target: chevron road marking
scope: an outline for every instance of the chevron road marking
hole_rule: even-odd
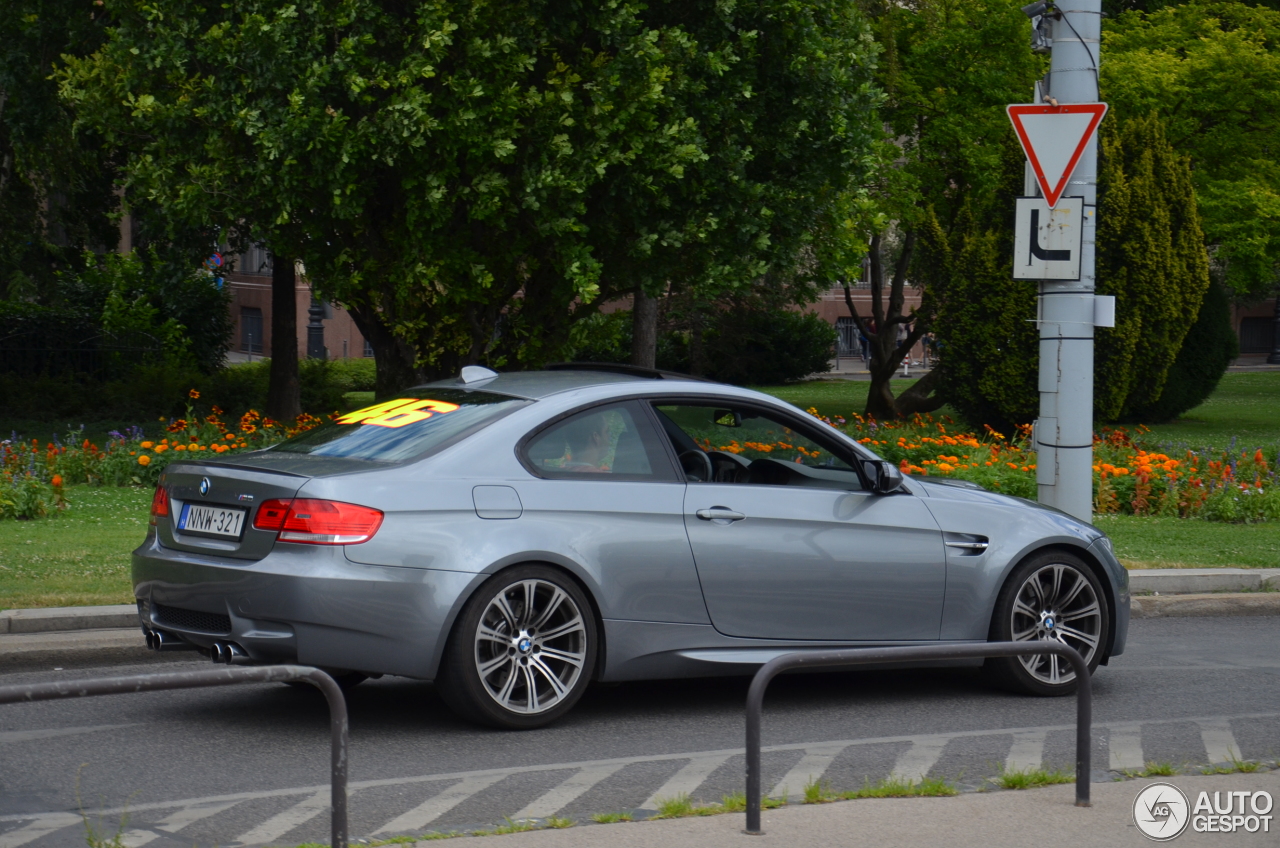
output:
[[[510,773],[505,772],[496,774],[491,773],[466,777],[414,808],[388,822],[376,830],[373,834],[393,833],[420,830],[472,796],[506,777]]]
[[[1013,734],[1013,743],[1005,763],[1005,771],[1010,772],[1023,772],[1035,770],[1041,768],[1043,760],[1043,753],[1047,732],[1043,730],[1026,732]]]
[[[274,816],[252,829],[235,838],[232,842],[244,845],[257,845],[275,841],[293,829],[304,824],[329,809],[331,797],[330,789],[325,789],[306,798],[294,806]]]
[[[585,768],[572,775],[556,787],[531,803],[515,814],[514,819],[544,818],[553,816],[597,784],[622,768],[621,764],[615,765],[603,765]]]
[[[0,835],[0,848],[17,848],[67,826],[81,824],[82,820],[80,816],[68,813],[52,813],[43,815],[25,827]]]
[[[849,746],[844,745],[807,748],[804,755],[791,770],[778,781],[769,797],[781,797],[802,796],[806,785],[814,781],[820,781],[834,759]]]
[[[738,748],[690,753],[666,754],[357,781],[348,784],[352,798],[365,789],[454,782],[376,830],[375,834],[420,831],[465,801],[511,775],[573,770],[573,774],[516,815],[532,817],[551,816],[611,775],[630,764],[683,761],[684,765],[646,800],[642,809],[656,809],[658,799],[693,792],[715,771],[743,750]],[[955,739],[1010,736],[1014,739],[1005,763],[1006,768],[1035,768],[1042,760],[1046,734],[1052,731],[1074,731],[1074,725],[1063,725],[962,731],[946,734],[908,735],[766,746],[764,752],[803,751],[801,760],[780,782],[796,793],[811,779],[820,779],[836,756],[847,747],[891,743],[911,743],[898,759],[892,773],[901,779],[920,780],[937,762],[947,742]],[[128,847],[139,848],[165,832],[174,833],[194,822],[215,815],[247,800],[296,798],[298,802],[233,840],[245,845],[272,842],[328,810],[329,786],[322,785],[236,793],[211,797],[141,803],[86,811],[84,816],[91,821],[132,813],[173,811],[151,828],[131,830],[122,835]],[[1109,735],[1111,769],[1139,769],[1145,764],[1140,738],[1143,727],[1189,722],[1198,723],[1208,760],[1218,762],[1241,756],[1229,721],[1280,718],[1280,711],[1232,716],[1186,717],[1140,722],[1097,723],[1094,728]],[[58,830],[82,823],[81,815],[58,811],[42,813],[13,813],[0,815],[0,826],[18,826],[0,836],[0,848],[19,848]]]
[[[943,749],[953,737],[944,735],[919,737],[914,740],[912,746],[900,755],[891,773],[892,776],[911,782],[921,782],[940,757]]]
[[[1145,764],[1141,743],[1141,724],[1111,725],[1109,737],[1110,769],[1119,771],[1143,769]]]
[[[706,756],[698,756],[693,758],[655,791],[640,805],[640,809],[657,809],[661,800],[677,798],[681,795],[692,795],[711,774],[727,762],[732,754],[722,752]]]
[[[140,848],[160,836],[157,830],[174,833],[195,822],[217,814],[237,805],[239,801],[230,802],[196,803],[178,810],[156,823],[153,829],[135,829],[122,834],[121,841],[128,848]]]
[[[1217,764],[1229,762],[1236,759],[1240,759],[1240,748],[1234,737],[1229,720],[1222,719],[1213,721],[1198,721],[1203,744],[1210,764]]]

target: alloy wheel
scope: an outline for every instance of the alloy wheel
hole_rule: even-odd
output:
[[[1012,606],[1010,632],[1014,641],[1055,640],[1074,649],[1090,664],[1099,647],[1104,627],[1102,606],[1091,582],[1074,566],[1054,562],[1033,571],[1020,586]],[[1018,658],[1027,673],[1040,682],[1055,685],[1067,683],[1075,679],[1075,670],[1057,655],[1045,654]]]
[[[588,650],[587,631],[582,612],[570,594],[547,580],[532,578],[510,583],[491,598],[481,616],[475,635],[474,656],[476,670],[488,695],[503,709],[517,714],[534,715],[553,709],[573,692],[586,664]]]

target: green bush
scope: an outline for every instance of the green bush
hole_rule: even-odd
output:
[[[773,310],[732,309],[721,314],[704,342],[709,376],[727,383],[766,385],[783,383],[830,370],[830,357],[836,337],[836,329],[816,315],[783,309]]]
[[[1229,299],[1224,289],[1216,284],[1210,284],[1196,320],[1188,332],[1175,359],[1160,397],[1147,407],[1135,410],[1130,416],[1131,420],[1149,423],[1167,422],[1200,405],[1214,392],[1231,361],[1238,356],[1238,339],[1231,325]]]
[[[303,359],[299,363],[299,374],[301,407],[304,412],[320,415],[345,409],[344,394],[349,391],[372,391],[373,377],[372,360],[344,360],[332,361]],[[251,409],[261,411],[266,407],[270,373],[270,358],[252,362],[231,364],[194,384],[200,393],[201,408],[219,407],[230,415],[237,416]]]
[[[835,329],[816,315],[784,309],[763,309],[746,306],[727,309],[715,315],[704,335],[704,353],[707,364],[705,377],[728,383],[760,385],[784,383],[829,370],[831,353],[835,338]],[[626,363],[630,361],[632,334],[631,311],[621,311],[582,321],[582,340],[574,360],[587,362]],[[655,364],[659,369],[690,373],[688,334],[683,332],[664,332],[659,335]]]

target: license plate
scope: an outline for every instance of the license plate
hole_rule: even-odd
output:
[[[246,510],[225,507],[194,504],[184,504],[177,527],[186,532],[239,538],[243,526]]]

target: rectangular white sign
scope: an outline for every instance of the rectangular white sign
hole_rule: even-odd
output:
[[[1056,207],[1051,209],[1043,197],[1021,197],[1017,199],[1014,251],[1013,276],[1015,280],[1047,280],[1072,281],[1080,279],[1083,214],[1084,210],[1083,197],[1061,197]]]

